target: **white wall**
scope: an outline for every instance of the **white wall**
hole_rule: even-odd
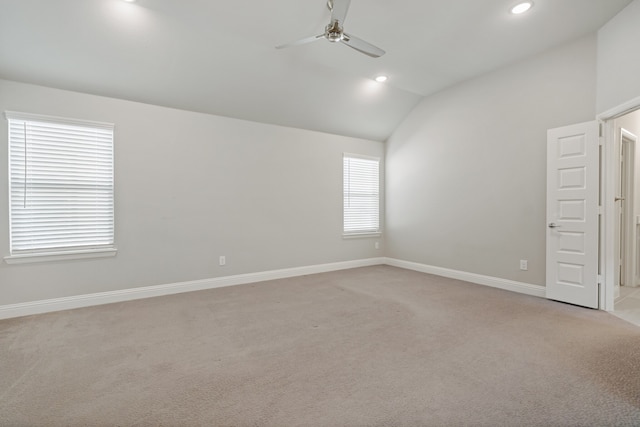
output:
[[[594,119],[596,72],[596,39],[593,35],[454,87],[427,98],[413,111],[388,141],[386,153],[386,206],[387,256],[430,265],[540,285],[545,284],[546,129]],[[519,271],[519,259],[529,260],[529,271]]]
[[[342,239],[342,155],[344,151],[382,157],[385,151],[382,143],[195,113],[0,80],[0,111],[9,110],[115,123],[116,234],[118,254],[115,258],[19,265],[0,264],[0,305],[137,287],[381,256],[371,239]],[[9,255],[7,175],[7,124],[3,117],[0,121],[0,256]],[[220,255],[227,256],[227,265],[221,268],[217,262]]]
[[[598,31],[597,89],[597,113],[603,113],[640,96],[640,0],[635,0],[624,9]]]

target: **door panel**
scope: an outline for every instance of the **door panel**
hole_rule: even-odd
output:
[[[599,169],[598,126],[596,122],[590,122],[549,130],[547,145],[547,255],[546,294],[547,298],[593,308],[598,308],[598,203]]]

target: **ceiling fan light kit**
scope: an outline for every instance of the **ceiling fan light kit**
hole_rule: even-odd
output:
[[[288,44],[277,46],[276,49],[280,49],[309,43],[317,40],[323,38],[333,43],[339,42],[359,52],[374,58],[384,55],[385,51],[359,38],[344,32],[343,28],[343,24],[346,17],[351,0],[328,0],[327,6],[331,12],[331,21],[325,28],[325,32],[319,35],[305,38]]]

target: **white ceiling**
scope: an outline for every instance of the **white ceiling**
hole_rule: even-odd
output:
[[[268,123],[384,141],[422,97],[459,82],[587,34],[594,32],[632,0],[537,0],[529,13],[518,17],[507,12],[513,0],[352,0],[344,30],[387,50],[387,55],[374,60],[343,45],[322,41],[278,51],[274,46],[321,33],[331,17],[324,0],[139,0],[132,4],[116,0],[0,0],[0,78]],[[376,84],[370,79],[379,74],[389,75],[388,83]]]

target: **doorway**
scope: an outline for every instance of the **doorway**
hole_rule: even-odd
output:
[[[631,102],[598,117],[603,121],[603,133],[604,141],[603,150],[604,160],[602,166],[603,180],[601,192],[603,211],[601,250],[600,269],[605,286],[601,287],[601,308],[640,325],[640,255],[640,158],[640,142],[638,136],[640,132],[640,97]]]
[[[636,162],[636,157],[638,138],[640,134],[640,110],[636,110],[614,120],[615,144],[619,157],[618,178],[618,196],[614,198],[615,206],[617,211],[616,220],[617,239],[616,246],[618,251],[616,258],[619,262],[615,284],[614,301],[614,309],[613,314],[631,322],[640,325],[640,290],[637,277],[639,269],[638,260],[640,236],[638,201],[640,197],[637,193],[636,182],[640,176],[640,162]]]
[[[616,285],[616,297],[620,296],[620,286],[637,287],[636,272],[638,270],[636,253],[638,236],[635,203],[635,177],[638,173],[635,167],[635,156],[637,137],[624,127],[617,125],[620,121],[616,120],[616,128],[619,133],[616,143],[619,154],[618,181],[618,195],[614,199],[617,212],[616,217],[617,241],[616,248],[618,252],[616,257],[618,262]],[[628,121],[628,117],[622,116],[621,121]],[[638,110],[638,122],[640,125],[640,110]],[[636,113],[630,113],[631,118],[635,118]]]

